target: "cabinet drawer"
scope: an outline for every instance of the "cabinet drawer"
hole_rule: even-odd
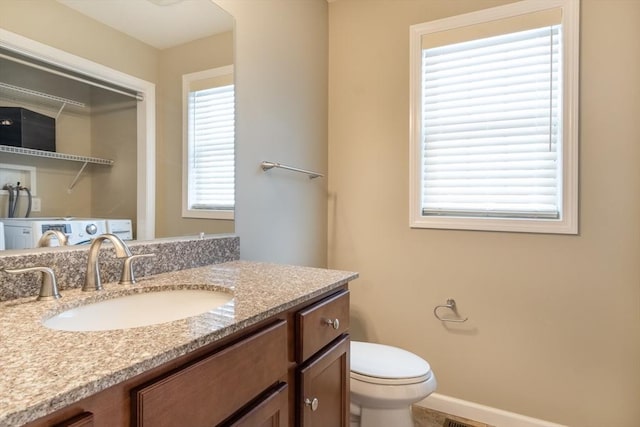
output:
[[[296,314],[296,321],[298,337],[296,352],[296,362],[301,363],[327,345],[339,336],[348,331],[349,327],[349,291],[346,290],[321,301],[301,311]]]
[[[237,419],[228,423],[224,423],[223,427],[288,427],[288,387],[286,383],[282,383],[260,400],[258,404],[254,405]]]
[[[237,343],[173,373],[132,391],[133,418],[136,426],[147,427],[173,427],[178,425],[186,427],[213,426],[223,421],[275,383],[287,373],[287,330],[285,321],[281,321]]]
[[[64,421],[55,425],[54,427],[94,427],[94,418],[92,413],[88,412],[84,412],[70,419]]]

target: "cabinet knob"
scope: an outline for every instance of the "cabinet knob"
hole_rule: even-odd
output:
[[[339,329],[340,325],[339,319],[335,318],[337,319],[324,319],[324,323],[331,326],[335,329]]]
[[[304,402],[305,406],[306,406],[310,407],[312,411],[316,411],[318,408],[319,404],[319,400],[316,398],[311,399],[307,398],[305,398]]]

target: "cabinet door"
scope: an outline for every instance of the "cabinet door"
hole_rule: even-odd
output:
[[[235,421],[223,424],[224,427],[288,427],[288,388],[286,383],[283,383],[270,393],[256,405],[251,407],[245,414]]]
[[[299,427],[349,427],[349,335],[344,335],[332,343],[322,352],[307,362],[299,371],[299,382],[300,386],[298,398],[298,407]]]

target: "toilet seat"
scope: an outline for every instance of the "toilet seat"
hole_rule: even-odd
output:
[[[405,385],[421,383],[429,380],[432,375],[430,365],[420,357],[410,352],[394,347],[380,344],[351,341],[351,379],[373,384],[388,385]]]
[[[431,377],[431,373],[429,373],[419,377],[391,379],[385,378],[372,377],[352,372],[350,374],[350,379],[360,381],[372,384],[383,385],[398,386],[415,384],[422,383],[428,381]]]

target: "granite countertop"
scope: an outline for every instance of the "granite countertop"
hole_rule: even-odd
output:
[[[105,292],[87,293],[77,289],[62,291],[63,299],[47,302],[36,302],[34,296],[0,303],[0,426],[18,426],[44,416],[79,400],[222,338],[342,285],[358,277],[357,273],[313,268],[240,261],[223,263],[141,278],[135,286],[105,284]],[[186,288],[219,290],[233,292],[234,299],[218,309],[193,317],[162,324],[114,331],[72,332],[52,330],[41,325],[42,320],[72,307],[133,292],[150,291],[160,288],[175,289]]]

